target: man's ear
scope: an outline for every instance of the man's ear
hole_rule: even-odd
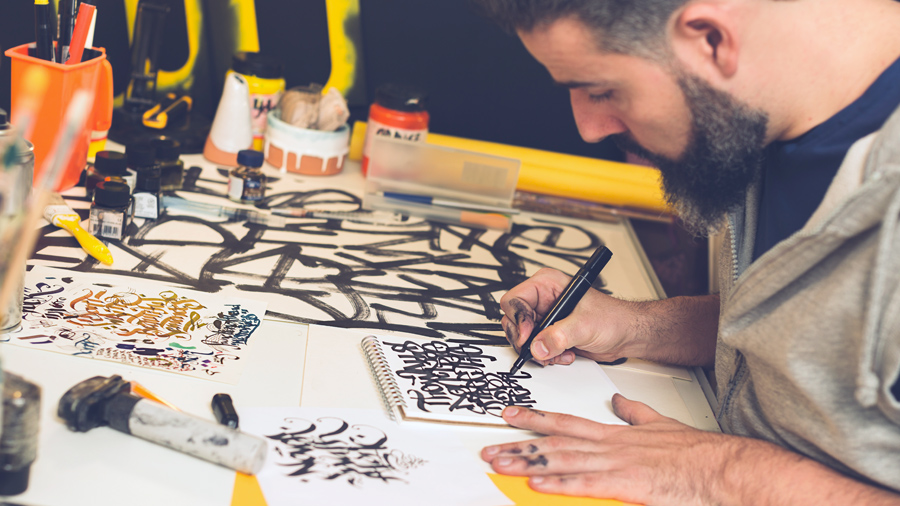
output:
[[[677,13],[673,30],[673,47],[678,57],[697,73],[703,75],[709,72],[717,73],[724,78],[730,78],[737,72],[740,46],[737,20],[734,12],[722,4],[700,3],[692,3]]]

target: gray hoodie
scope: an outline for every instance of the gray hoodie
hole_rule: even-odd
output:
[[[780,243],[751,264],[757,209],[755,191],[748,196],[747,205],[729,217],[729,227],[720,258],[721,314],[716,358],[719,410],[716,417],[725,432],[767,440],[807,456],[844,473],[900,491],[900,403],[889,391],[900,375],[900,159],[900,112],[896,111],[879,132],[857,142],[848,153],[821,204],[804,228]]]

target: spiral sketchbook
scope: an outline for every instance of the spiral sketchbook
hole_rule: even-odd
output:
[[[542,367],[531,361],[512,376],[509,371],[518,355],[510,346],[488,346],[446,341],[369,335],[364,338],[361,344],[386,406],[394,419],[495,426],[508,426],[501,416],[502,410],[509,405],[523,406],[540,410],[566,413],[608,424],[624,424],[613,412],[610,399],[618,390],[599,365],[585,358],[577,357],[573,364]]]

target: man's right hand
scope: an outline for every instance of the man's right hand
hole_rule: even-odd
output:
[[[531,352],[535,361],[543,365],[572,363],[576,354],[596,361],[609,362],[622,358],[639,358],[680,365],[711,365],[714,356],[718,314],[718,296],[687,297],[637,302],[620,300],[590,288],[570,315],[552,325],[536,336],[531,345]],[[508,341],[518,351],[555,303],[571,278],[560,271],[545,268],[501,297],[500,306],[504,314],[501,323]]]
[[[619,300],[590,288],[581,301],[569,316],[546,329],[532,341],[531,351],[535,360],[543,365],[571,363],[577,354],[599,361],[609,362],[625,356],[623,347],[629,340],[622,323],[633,319],[631,312],[635,304]],[[527,339],[549,311],[572,278],[557,270],[544,268],[529,279],[513,288],[501,298],[500,305],[504,314],[501,323],[508,340],[518,352]]]

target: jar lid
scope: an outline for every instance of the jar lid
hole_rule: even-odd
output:
[[[95,154],[94,168],[102,174],[107,175],[125,175],[127,172],[127,161],[124,153],[113,151],[100,151]]]
[[[10,128],[9,118],[7,113],[4,109],[0,109],[0,130],[6,130]]]
[[[412,86],[389,83],[380,86],[376,89],[375,102],[380,105],[389,109],[397,110],[407,112],[416,112],[425,111],[426,94],[420,90]]]
[[[129,187],[126,183],[110,180],[104,180],[97,184],[94,191],[94,202],[98,205],[106,207],[120,207],[125,206],[129,203],[131,195]]]
[[[262,166],[264,161],[264,155],[262,152],[253,150],[242,150],[238,152],[237,161],[239,165],[254,168],[258,168]]]
[[[177,140],[173,138],[165,136],[160,136],[152,141],[152,145],[156,148],[156,160],[169,162],[178,160],[181,153],[181,143]]]
[[[160,187],[161,169],[158,164],[150,166],[140,167],[135,169],[136,173],[135,191],[159,191]]]
[[[257,52],[236,52],[232,58],[232,69],[236,72],[244,75],[255,76],[268,79],[281,78],[284,76],[284,64],[279,60]]]
[[[156,148],[148,143],[134,143],[136,144],[131,144],[126,147],[126,155],[128,163],[128,167],[131,168],[151,166],[156,164]]]

